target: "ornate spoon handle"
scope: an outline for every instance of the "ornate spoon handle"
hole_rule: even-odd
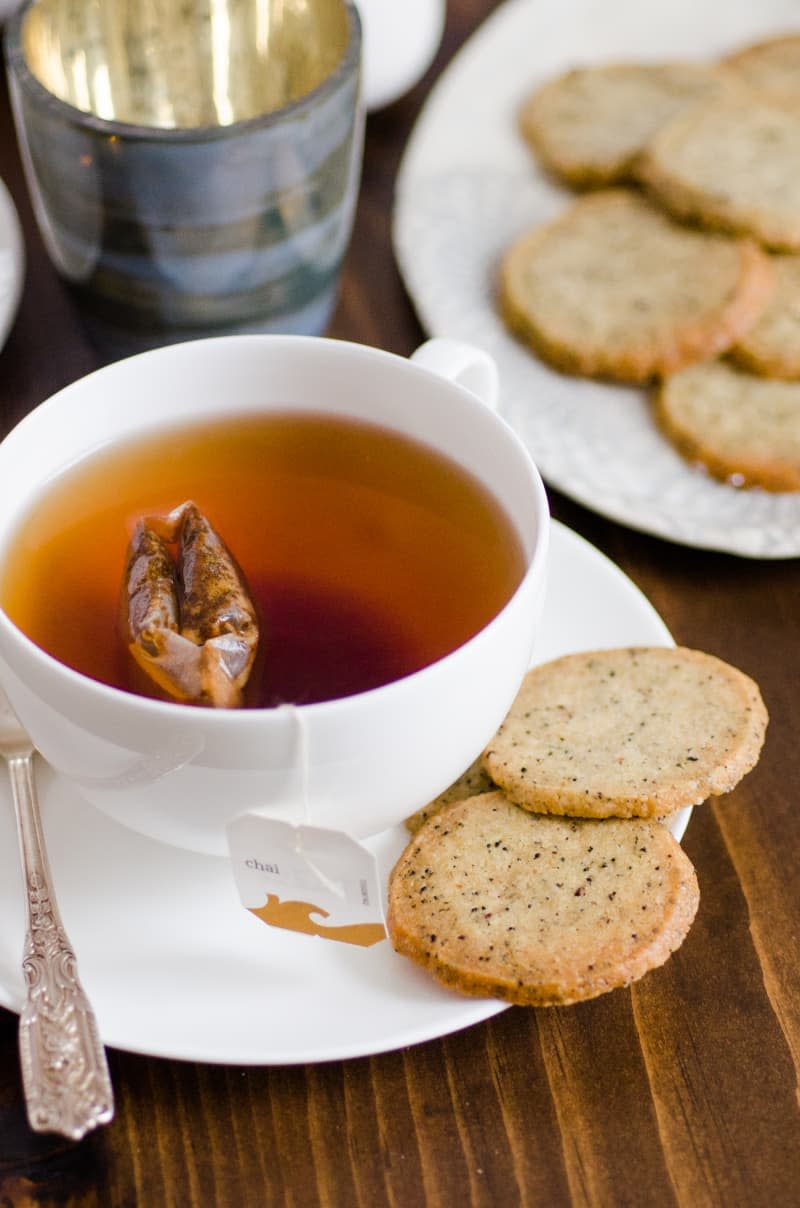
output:
[[[7,760],[13,792],[26,892],[27,928],[23,965],[27,986],[26,1002],[20,1017],[20,1056],[29,1123],[35,1132],[56,1132],[77,1141],[91,1129],[110,1120],[114,1113],[113,1093],[105,1054],[93,1012],[78,977],[76,957],[62,924],[51,884],[51,876],[44,846],[30,755],[20,755]]]

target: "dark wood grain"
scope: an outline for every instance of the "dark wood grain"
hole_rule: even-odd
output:
[[[688,941],[670,961],[634,987],[576,1007],[536,1011],[512,1008],[481,1026],[399,1052],[310,1067],[240,1069],[161,1060],[112,1051],[110,1057],[118,1104],[114,1124],[78,1145],[29,1133],[17,1074],[16,1017],[0,1009],[0,1205],[85,1205],[99,1208],[278,1205],[434,1206],[563,1205],[783,1208],[800,1203],[800,838],[797,724],[800,635],[800,567],[796,561],[756,562],[679,547],[616,525],[551,491],[552,512],[611,556],[652,600],[679,642],[717,653],[752,674],[761,684],[771,715],[767,744],[759,767],[730,795],[695,811],[684,844],[698,871],[703,899]],[[469,34],[496,5],[487,0],[450,0],[444,43],[430,72],[410,95],[368,120],[361,196],[331,334],[408,354],[424,337],[395,266],[389,237],[393,186],[403,147],[432,82]],[[0,92],[0,173],[13,194],[24,224],[28,262],[24,295],[16,323],[0,357],[0,424],[4,430],[40,400],[100,363],[68,293],[51,268],[32,218],[5,94]]]

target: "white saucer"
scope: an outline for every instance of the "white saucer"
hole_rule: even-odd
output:
[[[729,0],[723,5],[700,5],[694,0],[505,0],[476,31],[437,80],[409,140],[398,176],[393,228],[394,251],[408,291],[427,333],[463,339],[487,350],[499,364],[502,413],[528,445],[545,480],[583,505],[634,528],[687,545],[764,559],[800,556],[800,493],[740,489],[714,479],[682,458],[657,428],[647,391],[558,374],[511,336],[499,317],[495,296],[496,268],[505,249],[523,232],[563,211],[575,196],[557,185],[539,167],[519,133],[517,116],[523,99],[539,83],[575,65],[669,58],[703,60],[797,25],[797,0]]]
[[[20,222],[12,199],[4,183],[0,179],[0,350],[4,344],[15,317],[21,295],[24,272],[24,246]]]
[[[103,1039],[112,1047],[159,1056],[216,1063],[270,1065],[316,1062],[379,1053],[454,1032],[501,1012],[506,1004],[462,997],[441,988],[393,950],[387,940],[365,950],[270,928],[241,907],[228,861],[184,853],[136,835],[91,809],[70,787],[42,765],[40,791],[44,826],[62,917],[78,955],[81,978],[96,1010]],[[547,659],[576,649],[631,644],[671,645],[671,635],[646,599],[617,567],[577,535],[554,522],[547,599],[538,659]],[[10,794],[4,780],[0,810],[0,1004],[19,1011],[24,991],[20,965],[24,915]],[[399,826],[372,841],[386,874],[408,838]],[[676,820],[672,830],[680,838],[690,815],[687,809]]]

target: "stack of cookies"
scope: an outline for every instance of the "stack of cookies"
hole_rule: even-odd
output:
[[[500,269],[499,304],[507,326],[559,371],[632,383],[653,383],[657,421],[682,454],[725,481],[777,491],[800,491],[800,35],[789,35],[751,46],[712,64],[612,64],[573,69],[547,82],[527,98],[520,115],[521,131],[542,165],[570,188],[593,191],[579,198],[558,218],[523,235],[508,249]]]
[[[684,648],[641,647],[572,654],[529,671],[503,725],[475,764],[445,794],[407,821],[412,837],[390,877],[387,927],[395,949],[426,969],[437,980],[468,995],[492,996],[521,1005],[567,1004],[594,997],[633,981],[665,962],[687,935],[699,905],[696,870],[665,823],[676,811],[732,789],[760,758],[768,716],[757,685],[745,673],[710,655]]]

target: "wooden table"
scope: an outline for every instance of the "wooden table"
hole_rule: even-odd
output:
[[[800,638],[800,565],[796,562],[756,562],[683,548],[619,527],[550,492],[552,512],[614,559],[648,595],[680,643],[710,651],[740,666],[759,681],[772,717],[765,752],[757,769],[728,797],[696,809],[684,841],[703,891],[698,919],[680,952],[636,986],[572,1008],[512,1009],[464,1032],[385,1055],[307,1067],[231,1069],[110,1052],[118,1105],[114,1123],[78,1144],[30,1134],[20,1094],[15,1015],[0,1009],[0,1204],[162,1208],[168,1205],[443,1205],[661,1205],[786,1206],[800,1203],[800,1130],[797,1119],[800,1054],[800,832],[796,719]],[[407,136],[435,75],[493,6],[490,0],[450,0],[445,40],[432,70],[411,95],[368,120],[361,203],[331,334],[407,354],[424,338],[393,262],[389,235],[394,176]],[[98,364],[67,292],[51,270],[36,230],[19,162],[6,97],[0,96],[0,173],[13,194],[24,225],[28,260],[24,295],[14,328],[0,356],[0,402],[3,430],[46,396]]]

